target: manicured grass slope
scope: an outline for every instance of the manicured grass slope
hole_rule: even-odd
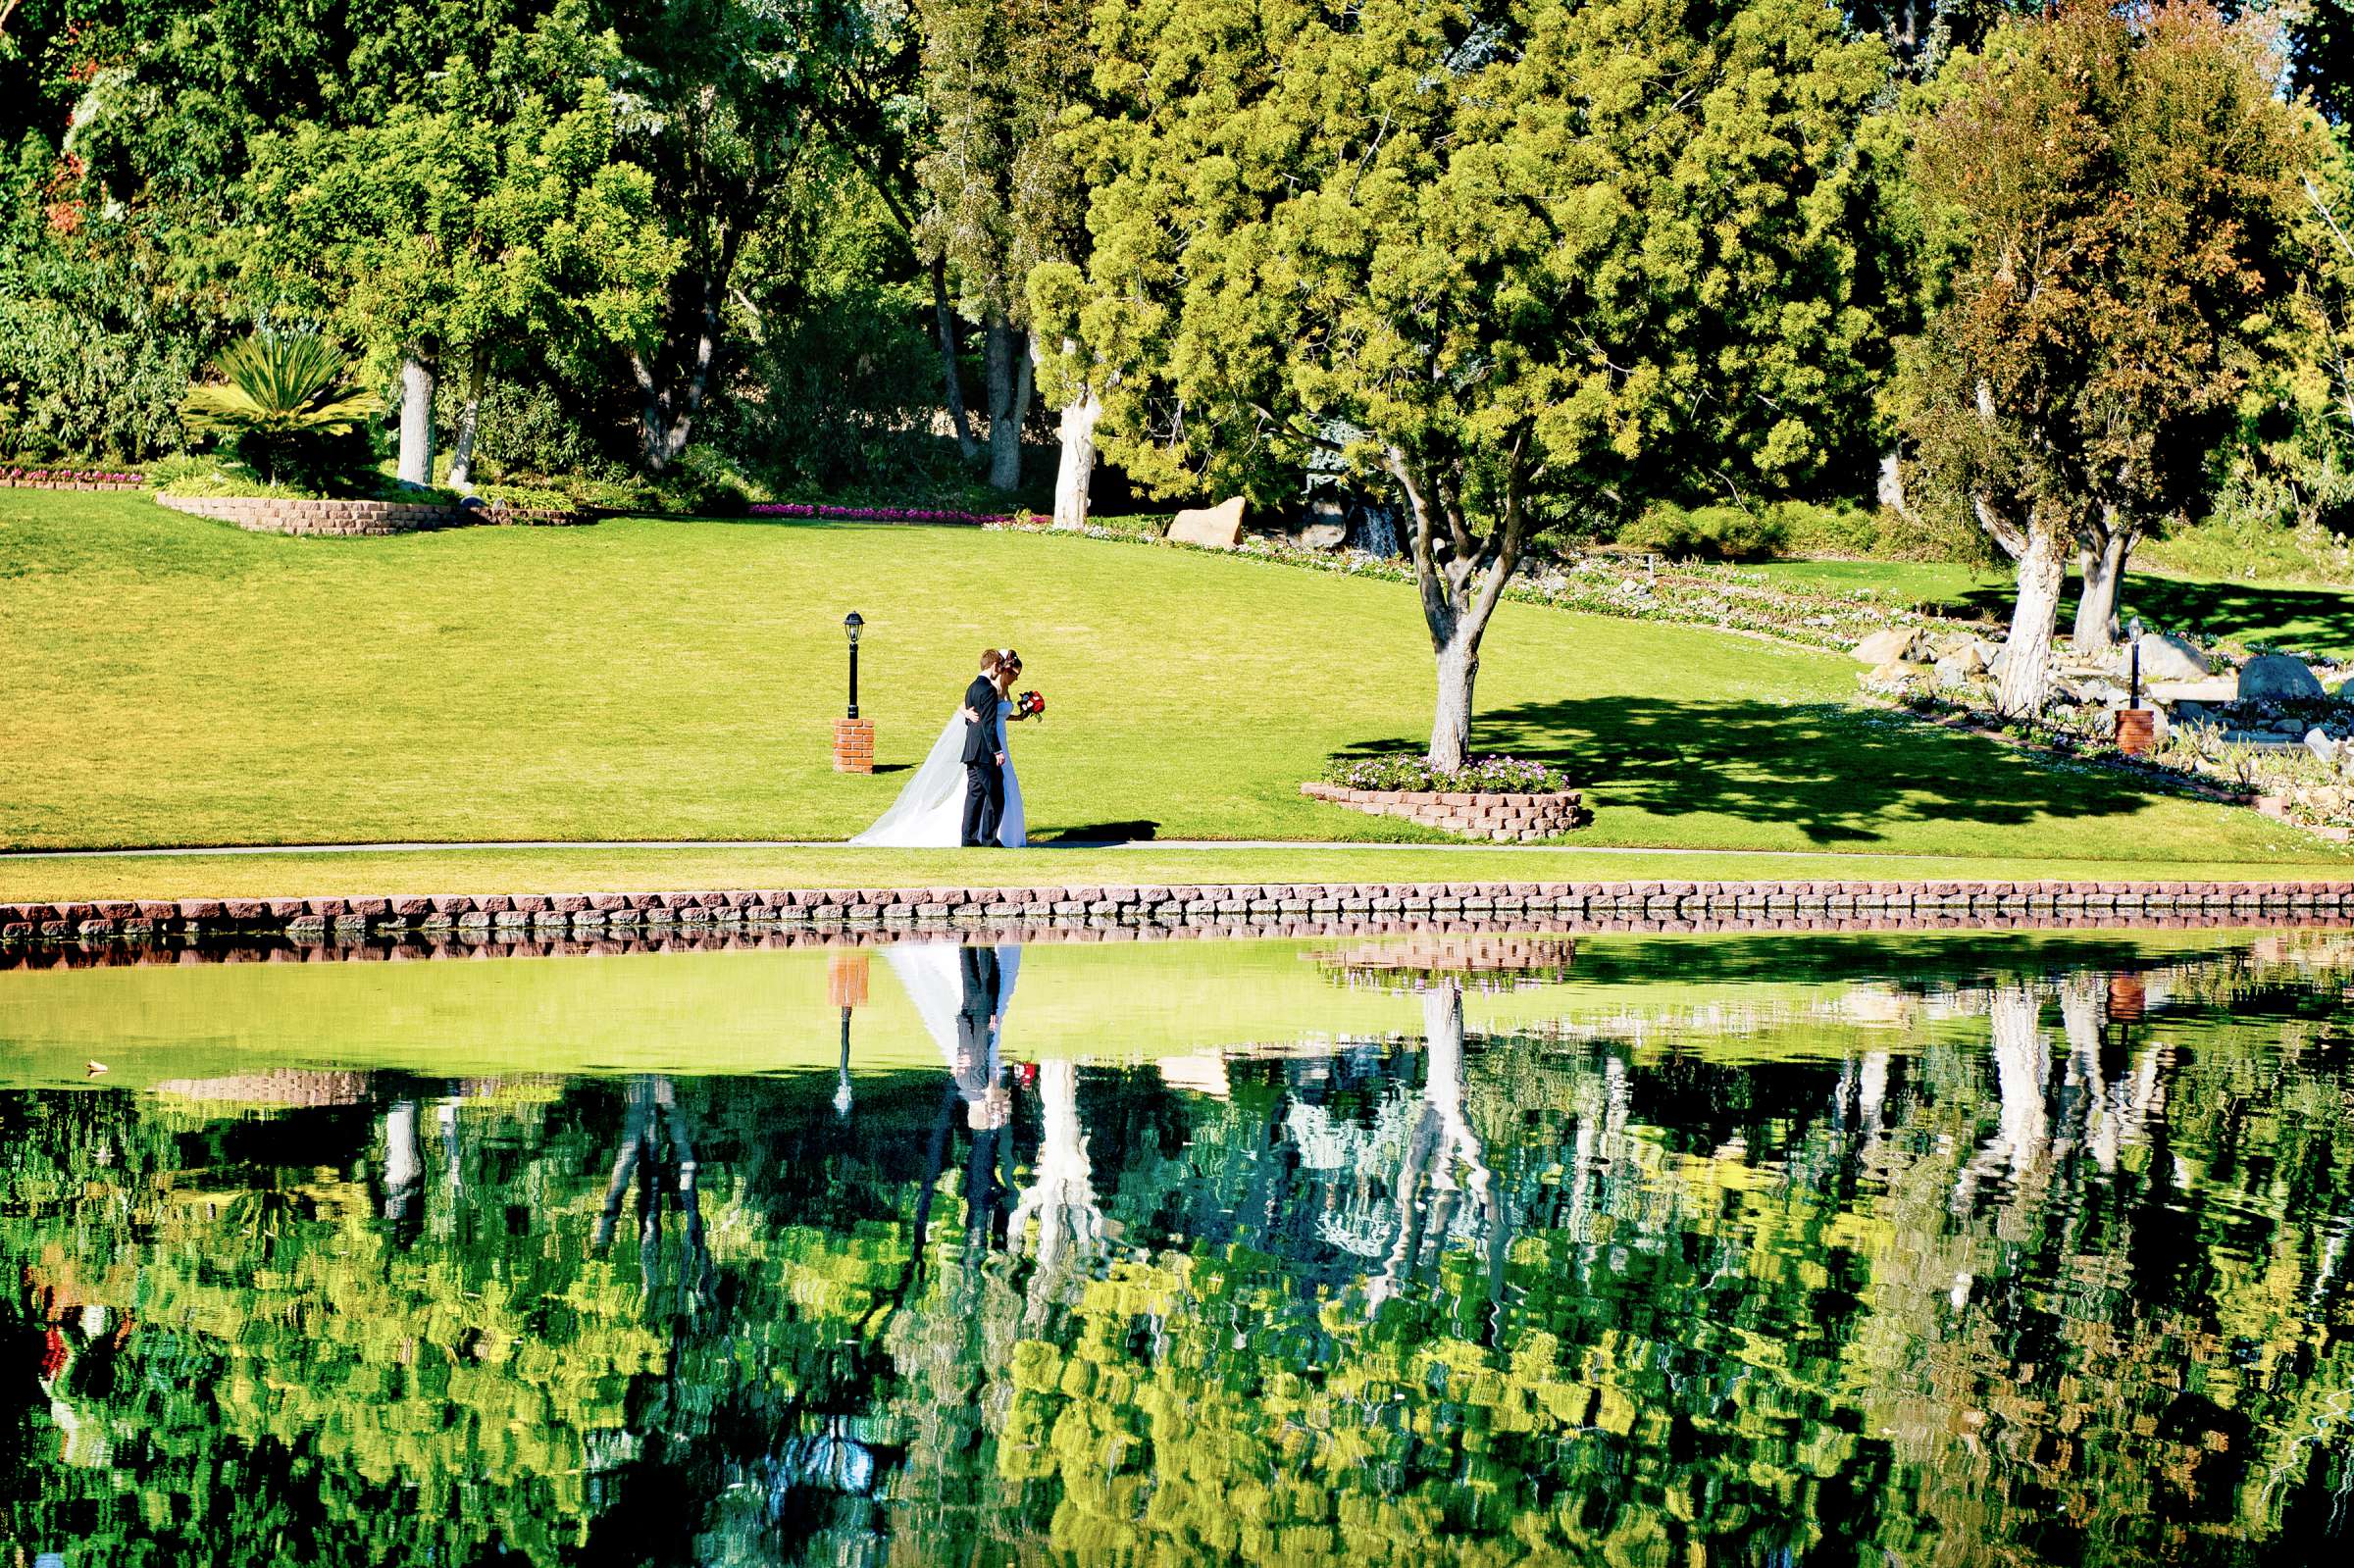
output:
[[[1406,830],[1300,799],[1296,788],[1333,750],[1415,744],[1432,695],[1427,642],[1410,592],[1401,586],[1127,544],[955,530],[630,520],[577,530],[479,530],[385,540],[280,539],[165,512],[143,497],[0,493],[0,843],[14,846],[494,838],[843,837],[873,818],[904,776],[836,777],[826,751],[844,682],[843,613],[866,616],[862,694],[886,766],[920,760],[986,641],[1017,643],[1052,708],[1015,737],[1036,835],[1380,838]],[[2053,770],[2008,749],[1853,709],[1853,663],[1736,636],[1507,605],[1492,633],[1480,687],[1480,746],[1560,759],[1595,795],[1594,843],[2218,862],[2329,858],[2318,844],[2245,812],[2148,796],[2105,774]]]

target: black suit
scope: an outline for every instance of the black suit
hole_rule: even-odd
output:
[[[961,755],[968,776],[960,840],[965,847],[997,845],[1004,801],[1003,770],[998,759],[1003,748],[998,714],[999,693],[994,682],[986,675],[977,677],[966,691],[962,706],[977,715],[977,722],[968,722]]]

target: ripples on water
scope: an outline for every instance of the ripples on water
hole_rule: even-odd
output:
[[[2354,1157],[2345,936],[2181,938],[1272,944],[994,953],[1000,1028],[990,1037],[984,966],[954,949],[395,966],[0,975],[0,1550],[11,1562],[791,1562],[1909,1564],[2346,1561],[2354,1362],[2347,1279]]]

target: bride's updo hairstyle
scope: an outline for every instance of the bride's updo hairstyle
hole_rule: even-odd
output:
[[[1022,661],[1017,651],[1009,647],[998,651],[998,665],[999,670],[1008,670],[1018,673],[1022,667]]]

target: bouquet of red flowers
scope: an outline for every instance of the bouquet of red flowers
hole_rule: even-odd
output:
[[[1041,693],[1035,690],[1028,690],[1019,694],[1014,700],[1014,715],[1017,719],[1041,717],[1046,710],[1046,700]]]

